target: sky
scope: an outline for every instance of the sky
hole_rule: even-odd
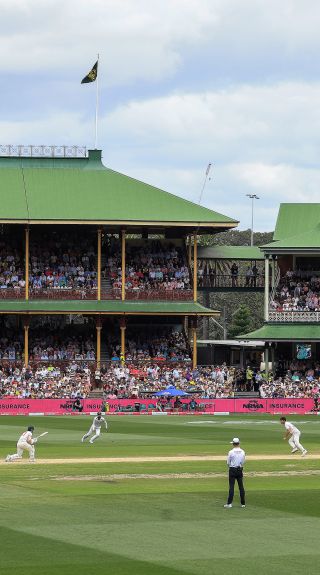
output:
[[[77,145],[94,148],[96,83],[80,85],[99,55],[99,101],[98,146],[103,151],[103,162],[107,166],[192,201],[203,205],[240,221],[240,230],[251,227],[251,200],[245,194],[255,194],[260,198],[254,201],[254,230],[271,232],[274,228],[280,202],[320,202],[320,160],[320,3],[316,0],[201,0],[32,0],[0,0],[0,144]],[[204,188],[206,168],[210,162],[212,167]]]

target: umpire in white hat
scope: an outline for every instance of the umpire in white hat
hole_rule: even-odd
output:
[[[229,451],[227,459],[227,464],[229,468],[229,493],[227,503],[223,507],[231,509],[234,495],[234,489],[235,481],[237,481],[239,489],[240,495],[241,507],[245,507],[245,492],[243,484],[243,466],[245,462],[245,454],[244,450],[240,448],[240,441],[238,437],[234,437],[231,443],[234,447]]]

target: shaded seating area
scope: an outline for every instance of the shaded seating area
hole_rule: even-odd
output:
[[[198,290],[218,290],[223,291],[227,290],[260,291],[264,290],[264,258],[263,254],[257,246],[211,246],[211,247],[198,247]]]

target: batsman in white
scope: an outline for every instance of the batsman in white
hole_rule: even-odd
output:
[[[284,416],[280,418],[280,423],[286,428],[286,433],[283,440],[287,440],[292,449],[291,453],[295,453],[299,450],[301,451],[301,455],[304,456],[307,454],[307,450],[301,445],[300,440],[300,435],[301,433],[299,429],[291,423],[286,420]]]
[[[17,452],[11,455],[7,455],[5,461],[10,462],[22,459],[23,451],[29,451],[29,458],[30,462],[35,462],[35,450],[34,445],[37,441],[37,438],[33,438],[33,434],[34,428],[33,426],[29,426],[26,431],[22,434],[18,440],[17,445]]]
[[[108,430],[108,426],[106,421],[103,416],[102,418],[101,412],[97,412],[97,416],[94,417],[93,422],[88,432],[82,437],[81,442],[84,442],[86,438],[93,434],[89,442],[91,444],[100,436],[102,423],[106,425],[105,426],[106,430]]]

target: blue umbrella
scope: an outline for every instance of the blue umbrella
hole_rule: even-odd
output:
[[[156,396],[188,396],[189,394],[182,390],[177,389],[173,386],[171,386],[163,390],[159,391],[154,394]]]

